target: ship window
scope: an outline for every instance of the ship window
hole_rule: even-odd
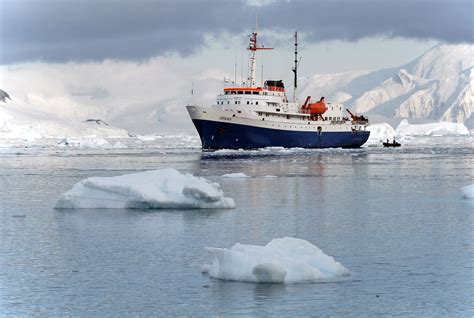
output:
[[[236,94],[236,91],[232,91],[231,94]]]
[[[287,115],[287,119],[290,119],[290,115]]]
[[[245,94],[251,94],[251,91],[245,91]]]
[[[258,101],[254,104],[258,105]]]
[[[227,101],[227,104],[230,104],[230,101]]]
[[[239,110],[236,112],[241,113],[241,111]]]
[[[253,93],[254,95],[258,95],[260,93],[258,91],[254,91]]]
[[[251,102],[247,101],[247,105],[251,104],[249,103]]]
[[[280,110],[281,109],[277,108],[276,111],[279,112]]]
[[[243,91],[238,91],[237,94],[243,94]]]
[[[237,100],[236,102],[235,100],[235,104],[238,104]]]

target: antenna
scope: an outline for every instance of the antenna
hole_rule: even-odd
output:
[[[244,54],[242,50],[241,55],[241,76],[240,83],[243,84],[243,56]]]
[[[297,81],[297,77],[298,61],[298,56],[297,45],[298,47],[297,38],[297,31],[295,31],[295,36],[294,34],[295,42],[295,52],[294,50],[295,57],[294,62],[295,64],[292,70],[294,73],[294,87],[293,102],[296,102]]]
[[[262,46],[259,47],[257,44],[257,32],[252,32],[252,33],[250,37],[250,43],[248,49],[250,52],[250,58],[249,63],[250,61],[249,75],[248,79],[249,83],[248,82],[249,87],[255,87],[256,73],[256,52],[259,50],[271,50],[274,48],[269,48]]]
[[[235,51],[234,66],[234,88],[237,83],[237,47],[235,47]]]

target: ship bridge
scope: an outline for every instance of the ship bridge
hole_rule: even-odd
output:
[[[266,80],[263,87],[236,87],[224,88],[224,93],[217,96],[217,105],[248,105],[263,106],[274,105],[276,106],[288,102],[285,92],[283,81],[279,80]]]

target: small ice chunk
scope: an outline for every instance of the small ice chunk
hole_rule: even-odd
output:
[[[126,208],[135,209],[187,208],[234,208],[235,204],[233,199],[225,197],[218,184],[190,174],[182,174],[174,169],[163,169],[111,177],[92,177],[75,184],[71,190],[61,195],[55,205],[55,209],[77,209],[84,208],[107,209],[122,209]]]
[[[462,193],[462,197],[466,199],[474,199],[474,184],[473,184],[466,186],[462,188],[461,189]]]
[[[222,175],[222,177],[229,178],[248,178],[249,176],[242,172],[238,172],[240,173],[234,173],[226,174]]]
[[[273,175],[265,175],[264,178],[277,178],[277,176]]]
[[[202,266],[201,271],[205,268],[209,276],[225,280],[253,282],[278,283],[289,283],[312,282],[330,279],[340,276],[349,275],[349,271],[343,266],[316,246],[304,240],[290,237],[286,237],[273,240],[264,246],[236,244],[230,249],[209,247],[204,248],[212,254],[213,260],[211,264]]]

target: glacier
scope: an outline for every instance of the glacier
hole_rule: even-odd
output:
[[[17,139],[30,141],[45,138],[83,138],[87,139],[100,138],[128,138],[129,134],[126,130],[110,126],[99,124],[94,121],[77,120],[73,119],[60,117],[54,114],[46,113],[26,107],[17,107],[17,105],[8,105],[8,109],[4,106],[0,107],[0,139]]]
[[[409,124],[408,120],[404,119],[399,124],[395,132],[396,137],[417,136],[448,136],[452,135],[457,136],[470,134],[469,129],[464,125],[459,123],[443,122],[423,124],[413,125],[414,124]]]
[[[76,183],[71,190],[62,194],[54,205],[54,209],[183,209],[214,208],[235,208],[234,199],[225,197],[218,184],[210,182],[206,179],[188,174],[182,174],[174,169],[163,169],[142,172],[112,177],[92,177]]]
[[[349,271],[332,257],[327,255],[318,247],[305,240],[291,237],[272,239],[266,246],[248,245],[237,243],[231,249],[211,247],[204,248],[212,255],[212,263],[203,265],[200,271],[212,277],[224,280],[263,283],[294,283],[315,282],[329,280],[342,276],[350,275]]]

